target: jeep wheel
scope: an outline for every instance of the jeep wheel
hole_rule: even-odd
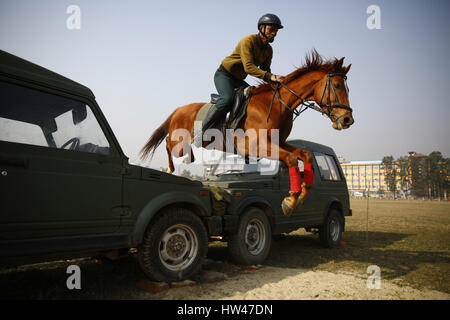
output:
[[[228,243],[228,249],[232,259],[238,264],[247,265],[261,264],[267,257],[269,253],[271,244],[271,227],[268,219],[265,213],[261,210],[257,208],[250,208],[242,214],[239,223],[237,233],[230,236]]]
[[[325,220],[323,225],[320,226],[319,230],[319,234],[320,240],[325,247],[332,248],[338,246],[341,241],[342,237],[342,233],[344,228],[344,223],[343,218],[339,211],[335,209],[331,209]]]
[[[144,236],[143,242],[138,249],[138,255],[141,268],[148,277],[154,280],[167,282],[184,280],[196,274],[201,268],[206,257],[208,241],[205,228],[200,218],[190,211],[182,208],[171,209],[160,215],[148,228]]]

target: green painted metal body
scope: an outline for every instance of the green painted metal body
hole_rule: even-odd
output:
[[[0,203],[0,257],[52,255],[85,251],[101,251],[124,247],[134,247],[139,244],[148,225],[155,216],[168,206],[186,206],[201,217],[211,216],[211,201],[209,192],[199,182],[130,164],[94,97],[90,89],[60,75],[0,50],[0,83],[4,86],[20,88],[75,101],[88,105],[109,144],[108,154],[89,153],[46,146],[4,141],[0,141],[0,192],[2,199]],[[8,111],[8,97],[4,96],[1,101],[1,114],[8,119],[21,116],[19,110]],[[55,106],[55,118],[60,113]],[[29,104],[28,109],[35,108]]]

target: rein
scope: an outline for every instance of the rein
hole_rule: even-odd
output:
[[[344,80],[345,88],[348,94],[348,89],[346,81],[347,78],[345,74],[341,73],[328,73],[327,77],[327,81],[318,107],[315,103],[309,103],[303,98],[283,83],[277,82],[276,88],[271,90],[274,92],[271,102],[267,119],[267,123],[269,120],[275,97],[281,102],[286,109],[293,113],[294,117],[293,121],[302,113],[309,108],[319,112],[323,115],[329,116],[334,118],[334,122],[338,120],[342,117],[352,112],[352,109],[346,105],[340,104],[335,90],[331,82],[331,77],[338,75],[343,76]],[[298,106],[292,109],[282,100],[278,93],[281,87],[284,87],[286,89],[292,94],[302,101]],[[349,111],[337,118],[332,114],[331,113],[334,108],[341,108]],[[327,108],[327,112],[323,111],[321,107],[324,95],[327,90],[328,87],[327,104],[325,105]],[[331,106],[330,101],[331,89],[333,91],[335,98],[336,103]],[[296,109],[300,106],[299,110]]]

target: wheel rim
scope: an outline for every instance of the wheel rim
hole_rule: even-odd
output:
[[[337,242],[339,238],[340,232],[340,226],[339,221],[335,218],[333,218],[330,222],[330,235],[333,242]]]
[[[247,225],[245,235],[245,243],[249,252],[253,255],[257,255],[264,249],[266,240],[266,231],[263,224],[260,220],[256,219],[251,219]]]
[[[166,268],[172,271],[180,271],[184,270],[190,266],[196,257],[199,248],[198,239],[192,228],[184,224],[177,224],[167,229],[163,234],[159,243],[159,254],[160,260]]]

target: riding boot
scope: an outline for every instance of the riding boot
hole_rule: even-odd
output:
[[[203,119],[202,133],[203,133],[208,129],[213,126],[216,122],[218,120],[226,113],[226,110],[221,109],[217,109],[215,105],[213,105],[208,112],[204,120]]]
[[[216,122],[218,120],[226,113],[226,111],[219,109],[217,109],[214,104],[209,110],[204,120],[203,121],[202,129],[200,132],[196,132],[196,133],[193,140],[194,140],[194,146],[199,147],[203,146],[202,145],[202,137],[205,131],[213,126]]]

